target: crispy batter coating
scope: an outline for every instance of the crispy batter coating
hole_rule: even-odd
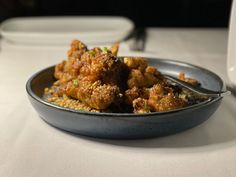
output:
[[[150,91],[150,96],[148,102],[149,106],[150,106],[152,111],[156,111],[158,112],[162,111],[166,111],[183,107],[187,105],[187,103],[180,98],[175,96],[172,88],[168,87],[169,86],[164,86],[160,84],[157,84],[153,86]]]
[[[133,103],[134,113],[147,113],[151,112],[150,107],[148,104],[148,100],[146,99],[140,98],[138,98],[134,100]]]
[[[134,100],[140,97],[141,98],[148,99],[149,97],[149,89],[145,88],[140,88],[134,87],[125,91],[125,101],[128,105],[132,105]]]
[[[79,77],[83,79],[84,80],[88,80],[93,82],[97,80],[101,80],[103,84],[110,84],[114,85],[119,83],[120,81],[120,73],[122,68],[121,65],[122,65],[121,61],[109,53],[104,54],[104,53],[95,52],[95,56],[91,56],[89,53],[92,51],[87,51],[81,58],[81,66],[79,70]]]
[[[55,70],[55,76],[60,82],[63,86],[58,89],[57,94],[61,95],[65,94],[75,99],[78,99],[89,106],[96,109],[105,109],[119,97],[123,94],[120,93],[119,84],[121,79],[120,74],[122,67],[121,68],[122,63],[114,56],[110,50],[104,51],[99,48],[94,48],[88,51],[87,48],[84,44],[77,40],[72,42],[70,50],[68,52],[68,60],[56,65]],[[113,51],[114,52],[118,51],[118,46],[114,46]],[[78,82],[75,87],[74,82]]]
[[[165,83],[165,80],[163,76],[158,72],[156,68],[149,66],[148,65],[145,59],[141,58],[127,57],[129,58],[124,58],[124,62],[128,67],[130,70],[127,83],[128,88],[138,87],[139,88],[146,87],[148,88],[158,83]]]
[[[62,84],[73,79],[77,77],[80,63],[80,59],[83,54],[87,51],[87,48],[85,44],[78,40],[73,40],[71,44],[70,48],[68,52],[68,60],[64,61],[61,63],[56,65],[54,75],[56,79],[59,79]]]
[[[119,49],[119,44],[115,44],[109,49],[105,47],[102,49],[98,47],[89,50],[85,44],[78,40],[73,40],[67,54],[67,60],[63,61],[55,66],[55,70],[54,75],[57,80],[52,87],[45,89],[45,94],[48,95],[48,101],[66,107],[70,107],[73,109],[100,112],[105,112],[109,111],[116,112],[124,112],[145,113],[166,111],[183,107],[188,105],[190,99],[192,104],[195,98],[199,100],[201,99],[197,97],[193,97],[189,92],[183,92],[182,88],[167,81],[161,73],[156,68],[149,66],[146,60],[140,57],[125,57],[123,60],[117,57],[117,53]],[[180,73],[178,78],[194,85],[200,84],[195,79],[185,78],[185,73]]]
[[[98,109],[106,109],[111,103],[115,102],[115,100],[122,96],[120,93],[119,89],[120,88],[115,85],[101,84],[103,83],[99,80],[94,82],[81,80],[77,80],[78,84],[74,85],[72,81],[67,84],[66,91],[66,95],[70,96],[73,98],[77,99],[93,108]]]
[[[73,40],[70,46],[70,48],[67,53],[69,59],[71,57],[76,58],[80,58],[82,54],[86,51],[87,51],[87,46],[85,44],[78,40]]]
[[[148,65],[145,59],[141,57],[126,57],[124,58],[124,62],[128,67],[130,69],[137,69],[141,71],[142,72],[144,72],[146,68]]]

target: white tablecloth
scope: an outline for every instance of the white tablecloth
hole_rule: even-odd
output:
[[[32,46],[12,45],[2,42],[0,56],[0,177],[60,177],[64,176],[73,177],[83,176],[94,177],[119,177],[123,176],[134,177],[155,177],[160,176],[171,177],[175,176],[182,177],[236,177],[236,98],[231,95],[224,98],[222,104],[213,116],[207,121],[199,126],[184,132],[166,137],[142,140],[120,141],[95,139],[72,135],[56,129],[50,126],[40,119],[36,112],[29,103],[25,89],[25,84],[30,75],[43,68],[61,61],[66,55],[67,47],[59,46]],[[170,29],[148,28],[147,55],[165,58],[177,59],[205,67],[219,74],[227,82],[226,70],[227,29]],[[130,54],[127,50],[123,49],[120,54]]]

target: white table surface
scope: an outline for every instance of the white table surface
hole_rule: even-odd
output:
[[[44,46],[28,46],[12,45],[2,42],[0,54],[0,171],[0,177],[79,177],[119,177],[123,176],[134,177],[155,177],[159,176],[172,177],[236,177],[236,98],[232,96],[225,97],[220,107],[211,118],[199,126],[184,132],[166,137],[142,140],[123,141],[105,140],[89,138],[68,134],[53,128],[40,119],[36,112],[29,103],[25,89],[25,84],[30,75],[43,68],[61,61],[66,55],[67,47],[59,46],[48,47]],[[177,59],[205,67],[219,74],[227,82],[226,71],[227,29],[172,29],[148,28],[147,55],[165,58]],[[127,50],[122,49],[121,54],[130,54]]]

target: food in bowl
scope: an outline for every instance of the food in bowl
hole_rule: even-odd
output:
[[[165,78],[157,68],[148,65],[147,60],[141,57],[124,57],[122,58],[117,56],[119,45],[115,44],[110,48],[101,48],[97,47],[90,49],[83,43],[78,40],[73,40],[68,51],[68,58],[55,66],[54,76],[56,80],[51,87],[45,89],[44,99],[49,102],[61,106],[77,110],[81,110],[95,112],[106,112],[143,113],[168,111],[185,107],[201,102],[207,99],[207,98],[185,89],[171,82]],[[200,83],[196,80],[192,78],[187,78],[184,73],[180,71],[179,78],[180,79],[194,85],[199,85]]]

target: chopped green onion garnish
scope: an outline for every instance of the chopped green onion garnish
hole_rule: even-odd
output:
[[[76,78],[74,81],[73,79],[73,84],[75,87],[78,86],[78,80]]]
[[[89,54],[94,57],[95,57],[96,53],[95,51],[91,50],[90,49]]]
[[[103,48],[104,53],[108,53],[108,48],[106,47]]]

